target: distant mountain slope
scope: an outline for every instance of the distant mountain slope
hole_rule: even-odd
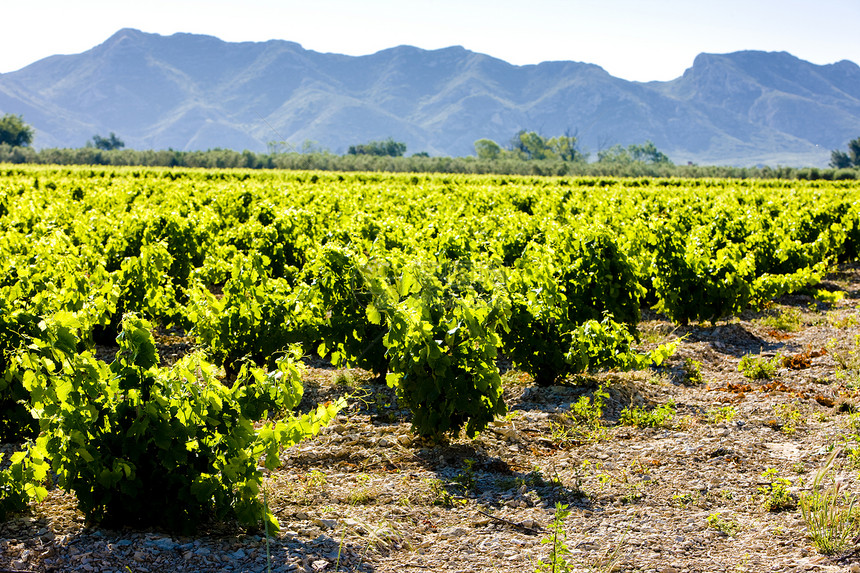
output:
[[[505,144],[518,129],[536,130],[547,136],[573,132],[592,153],[617,143],[625,145],[651,140],[676,162],[805,165],[826,165],[831,150],[860,135],[860,67],[848,61],[817,67],[785,53],[743,52],[723,55],[701,54],[683,76],[669,82],[634,83],[613,77],[596,65],[572,62],[551,62],[521,67],[458,47],[429,51],[403,46],[360,57],[317,53],[287,41],[227,43],[210,36],[179,34],[167,37],[124,28],[100,45],[82,54],[47,58],[15,72],[0,75],[0,113],[20,113],[36,130],[37,147],[80,147],[95,134],[114,132],[132,148],[208,149],[216,147],[264,151],[270,141],[285,140],[298,145],[308,139],[341,154],[351,144],[390,137],[407,143],[408,151],[448,155],[472,155],[474,140],[486,137]]]

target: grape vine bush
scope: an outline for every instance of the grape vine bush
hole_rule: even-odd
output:
[[[367,312],[372,321],[380,322],[383,317],[389,329],[382,340],[389,352],[391,373],[387,379],[388,384],[396,389],[398,396],[413,412],[412,428],[417,434],[436,438],[446,433],[456,436],[463,427],[471,438],[484,429],[496,416],[504,414],[506,409],[502,396],[501,378],[495,362],[501,341],[497,331],[504,326],[508,312],[504,299],[485,297],[476,292],[467,292],[444,285],[438,277],[419,266],[412,266],[390,282],[379,276],[371,277],[374,299]]]
[[[47,459],[62,488],[74,492],[87,520],[111,526],[153,526],[188,532],[211,520],[234,519],[245,525],[255,525],[265,518],[269,527],[277,529],[277,521],[257,497],[263,478],[258,459],[270,470],[278,464],[278,450],[314,434],[346,405],[343,401],[318,407],[315,411],[299,417],[291,415],[255,430],[254,421],[261,415],[285,412],[296,406],[301,398],[300,373],[289,355],[278,361],[277,370],[269,375],[254,367],[243,368],[244,379],[229,388],[215,378],[216,369],[199,354],[189,355],[169,369],[161,369],[148,322],[129,315],[123,320],[116,359],[109,365],[95,359],[87,352],[75,354],[69,327],[56,324],[39,343],[50,350],[48,356],[27,352],[18,357],[25,387],[31,392],[32,410],[39,419],[40,433],[31,452],[32,459]]]

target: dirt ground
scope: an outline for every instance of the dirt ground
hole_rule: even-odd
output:
[[[822,480],[826,486],[838,479],[844,492],[860,492],[860,338],[860,266],[829,274],[819,294],[785,296],[769,308],[725,321],[678,327],[652,314],[640,327],[644,349],[684,336],[675,355],[664,365],[644,372],[599,374],[547,388],[535,387],[528,376],[511,369],[503,374],[509,414],[473,440],[460,439],[440,444],[424,443],[409,432],[408,412],[398,407],[394,393],[359,371],[338,371],[317,360],[306,371],[306,403],[352,393],[351,408],[319,436],[283,452],[282,467],[267,477],[267,500],[283,527],[275,537],[225,526],[187,539],[155,531],[107,530],[86,526],[72,496],[54,489],[45,502],[0,525],[0,571],[308,571],[351,571],[373,573],[452,572],[532,572],[549,559],[554,529],[570,571],[677,572],[860,571],[860,554],[855,554],[853,531],[843,552],[824,556],[812,541],[797,501],[811,490],[816,474],[836,450],[834,469]],[[592,404],[599,387],[606,393],[600,425],[587,426],[571,416],[571,405],[584,397]],[[747,354],[774,367],[772,378],[752,379],[738,369]],[[187,351],[188,341],[163,339],[163,356]],[[557,512],[556,504],[568,505],[566,516]],[[743,365],[748,375],[755,365]]]

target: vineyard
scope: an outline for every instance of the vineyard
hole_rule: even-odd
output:
[[[497,438],[518,444],[516,420],[535,427],[531,448],[546,446],[555,452],[594,447],[618,428],[669,428],[676,404],[671,399],[660,408],[618,407],[610,423],[610,403],[620,405],[630,381],[663,377],[684,388],[701,382],[702,332],[737,331],[737,321],[772,315],[779,304],[802,297],[809,305],[850,311],[851,281],[834,287],[834,270],[856,260],[860,246],[860,186],[854,181],[623,179],[113,168],[0,167],[0,444],[0,519],[13,517],[57,495],[68,495],[87,523],[109,529],[155,530],[179,537],[231,523],[276,537],[284,519],[267,489],[287,474],[281,465],[308,452],[305,445],[352,437],[351,422],[409,427],[383,440],[416,455]],[[460,456],[461,470],[404,505],[422,502],[455,509],[480,499],[480,474],[504,456],[500,452],[481,463]],[[553,499],[581,499],[581,485],[532,467],[520,467],[516,491],[553,489]],[[357,549],[353,555],[284,565],[281,570],[363,570],[372,560]],[[564,396],[565,416],[550,419],[511,406],[553,395]],[[742,374],[770,365],[762,356],[768,338],[753,337],[761,346],[743,345]],[[841,356],[843,370],[852,371],[854,356],[840,340],[828,350],[807,348],[809,361]],[[407,545],[401,537],[371,528],[378,549]],[[726,396],[754,391],[733,366],[741,381],[726,382]],[[318,489],[335,488],[312,471],[297,477],[307,492],[316,474]],[[322,387],[310,383],[321,371],[340,382]],[[514,524],[533,533],[544,530],[533,519]],[[791,368],[790,359],[776,354],[773,368]],[[481,510],[494,525],[513,521]],[[779,342],[782,324],[765,328]],[[623,504],[635,506],[641,496],[632,491]],[[794,423],[777,415],[779,430]],[[514,562],[510,571],[536,568]]]

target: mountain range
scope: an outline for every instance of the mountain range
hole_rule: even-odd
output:
[[[349,145],[390,138],[407,143],[408,154],[423,151],[433,155],[473,155],[475,140],[488,137],[504,145],[522,128],[549,137],[562,134],[576,135],[582,147],[593,155],[615,144],[627,145],[651,140],[676,163],[748,165],[826,166],[832,149],[841,149],[860,134],[860,66],[847,60],[827,65],[815,65],[783,52],[744,51],[727,54],[700,54],[682,76],[667,82],[634,82],[616,78],[597,65],[563,60],[519,67],[490,56],[455,47],[429,51],[404,45],[362,57],[314,52],[288,41],[228,43],[211,36],[184,34],[164,36],[123,28],[103,43],[81,54],[49,56],[15,72],[0,74],[0,113],[20,114],[36,130],[35,147],[81,147],[94,136],[115,132],[130,148],[194,150],[218,147],[265,152],[273,141],[299,146],[308,140],[336,153],[344,153]]]

